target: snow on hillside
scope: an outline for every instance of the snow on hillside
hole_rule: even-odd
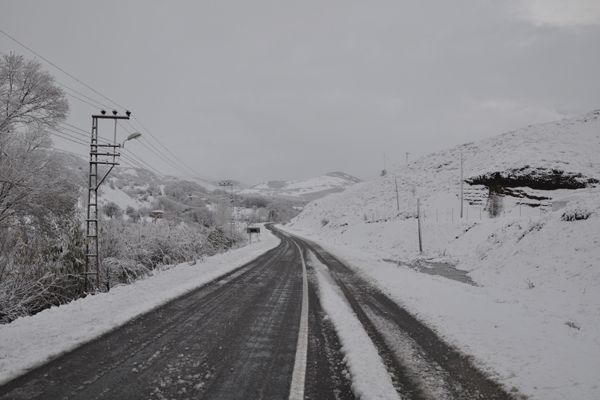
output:
[[[438,219],[451,217],[452,210],[456,218],[459,214],[460,153],[464,159],[464,179],[468,181],[497,172],[506,177],[509,182],[503,186],[504,192],[510,192],[520,197],[502,196],[506,212],[514,212],[519,203],[551,208],[552,202],[571,192],[563,190],[541,190],[546,181],[538,179],[538,187],[530,188],[515,186],[528,181],[519,177],[535,179],[536,175],[544,175],[558,187],[569,187],[570,181],[583,182],[600,178],[600,163],[597,156],[600,152],[600,110],[578,118],[532,126],[475,143],[470,143],[423,157],[407,165],[396,165],[387,176],[348,187],[345,192],[332,195],[309,204],[296,221],[317,230],[324,221],[331,221],[335,224],[354,223],[369,219],[393,218],[398,214],[396,200],[394,175],[398,183],[400,213],[414,214],[416,209],[416,198],[420,198],[422,206],[427,214],[433,217],[437,209]],[[472,201],[470,212],[472,216],[479,213],[479,209],[486,206],[489,190],[487,186],[465,184],[465,199]],[[487,185],[495,185],[493,178],[488,178]],[[537,201],[535,197],[548,197]],[[337,207],[342,202],[345,207]],[[521,212],[527,212],[523,206]],[[499,180],[500,185],[506,182]]]
[[[99,204],[104,205],[108,203],[108,202],[112,202],[116,204],[123,210],[127,209],[127,207],[133,207],[134,209],[138,209],[144,206],[149,207],[152,199],[148,199],[151,201],[143,201],[135,199],[119,188],[109,184],[101,188],[99,196]]]
[[[471,143],[423,157],[407,166],[397,166],[390,175],[350,187],[345,191],[311,202],[289,226],[291,230],[318,241],[347,261],[452,343],[472,355],[481,367],[510,389],[514,388],[533,399],[600,399],[597,371],[600,367],[600,255],[600,189],[596,181],[600,176],[600,110],[577,118],[528,127],[476,143]],[[466,203],[460,219],[459,187],[461,151],[464,158],[464,179],[477,185],[465,184]],[[423,254],[418,249],[416,211],[417,196],[421,199]],[[397,204],[393,173],[397,176],[399,190]]]
[[[99,188],[98,197],[99,206],[104,206],[109,203],[115,203],[123,211],[130,207],[136,210],[144,209],[149,210],[164,207],[164,202],[185,210],[204,209],[212,202],[218,201],[215,196],[211,196],[210,192],[218,187],[208,181],[186,180],[172,176],[160,176],[146,169],[121,166],[113,169]],[[70,153],[60,152],[67,166],[71,169],[81,189],[81,199],[80,206],[87,203],[87,181],[88,167],[87,160],[80,156]],[[106,172],[107,168],[99,168],[100,177]]]
[[[302,180],[278,181],[271,181],[262,183],[240,191],[241,194],[254,194],[272,197],[283,197],[310,200],[319,198],[331,193],[339,192],[350,186],[361,181],[357,178],[341,172],[332,172],[327,174]]]

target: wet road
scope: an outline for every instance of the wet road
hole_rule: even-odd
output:
[[[310,250],[329,268],[331,275],[379,351],[399,395],[408,399],[501,399],[510,398],[501,388],[471,365],[470,360],[440,340],[433,332],[370,285],[337,259],[317,245],[274,231],[281,239],[280,245],[253,261],[211,283],[169,303],[0,387],[0,399],[160,399],[354,399],[350,378],[336,331],[320,306],[316,281],[311,266],[302,262]]]

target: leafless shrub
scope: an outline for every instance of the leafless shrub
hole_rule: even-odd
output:
[[[527,286],[528,289],[532,289],[535,288],[535,285],[531,280],[527,279],[526,278],[525,282]]]
[[[579,330],[582,328],[576,322],[572,321],[568,320],[570,321],[566,321],[565,324],[566,325],[571,328],[574,329]]]
[[[73,299],[74,294],[78,292],[81,285],[80,277],[70,274],[60,275],[52,272],[60,267],[55,263],[45,265],[29,266],[31,267],[13,265],[9,267],[11,271],[10,276],[0,283],[0,323],[6,323],[20,317],[36,313],[49,307],[67,303]]]
[[[588,210],[580,208],[573,208],[575,209],[565,210],[561,216],[561,220],[564,221],[572,221],[585,220],[589,218],[591,216],[592,212]]]
[[[530,233],[537,231],[540,231],[544,226],[544,222],[538,221],[537,221],[530,225],[517,239],[517,242],[521,241],[522,239]]]
[[[133,260],[125,259],[119,259],[110,257],[103,259],[102,266],[105,272],[102,278],[101,286],[106,287],[106,279],[109,280],[111,286],[118,284],[128,284],[148,275],[151,270],[146,266]]]

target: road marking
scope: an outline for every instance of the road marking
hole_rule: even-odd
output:
[[[308,287],[306,266],[302,250],[296,242],[292,240],[298,249],[300,253],[302,264],[302,276],[303,290],[302,305],[299,329],[298,339],[291,385],[290,390],[289,400],[304,400],[304,394],[307,357],[308,337]]]

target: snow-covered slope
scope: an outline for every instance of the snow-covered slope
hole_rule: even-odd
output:
[[[279,197],[300,199],[308,201],[323,197],[331,193],[340,192],[346,188],[361,181],[357,178],[342,172],[332,172],[323,175],[302,180],[278,181],[271,181],[262,183],[240,191],[241,194],[254,194],[272,197]]]
[[[580,117],[528,127],[475,143],[470,143],[423,157],[408,165],[397,165],[387,176],[352,186],[345,191],[309,203],[288,227],[318,241],[353,265],[402,305],[429,324],[450,342],[474,357],[481,367],[507,387],[535,399],[600,399],[597,371],[600,366],[600,244],[600,110]],[[460,153],[464,158],[465,202],[460,219]],[[423,252],[418,249],[417,199],[420,199]],[[397,203],[394,174],[398,184]]]
[[[115,203],[123,211],[130,207],[136,210],[144,209],[160,208],[165,206],[164,201],[173,206],[180,205],[184,210],[197,207],[204,208],[206,204],[211,202],[211,196],[209,192],[217,187],[205,182],[200,183],[190,180],[186,180],[171,176],[160,176],[146,169],[120,166],[113,169],[100,187],[98,203],[103,206],[109,203]],[[71,169],[81,188],[82,200],[81,205],[87,201],[87,185],[88,163],[83,157],[69,153],[61,152],[67,166]],[[107,170],[100,168],[100,176]]]
[[[506,212],[513,212],[520,203],[549,208],[552,202],[565,194],[565,189],[593,184],[600,176],[600,109],[577,118],[531,126],[501,135],[476,143],[469,143],[422,157],[407,165],[395,165],[387,176],[348,187],[344,192],[332,195],[309,204],[296,220],[298,224],[317,229],[326,221],[336,224],[355,223],[369,219],[391,218],[398,214],[394,179],[397,177],[399,213],[415,214],[416,199],[420,198],[422,208],[432,217],[437,210],[438,218],[449,216],[453,209],[455,218],[459,215],[460,169],[461,152],[464,160],[464,172],[465,184],[465,198],[471,205],[471,213],[478,213],[480,205],[489,208],[488,200],[489,188],[493,188]]]

